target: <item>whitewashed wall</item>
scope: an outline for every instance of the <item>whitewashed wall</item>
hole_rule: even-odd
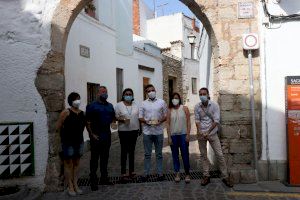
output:
[[[107,87],[109,96],[108,100],[112,103],[116,103],[116,36],[115,31],[101,22],[90,17],[81,12],[75,20],[71,28],[67,42],[65,57],[65,78],[66,96],[74,91],[79,93],[81,97],[81,109],[84,110],[87,104],[87,83],[97,83]],[[86,58],[79,55],[79,45],[84,45],[90,49],[90,58]],[[87,133],[85,133],[84,138],[88,139]],[[69,106],[66,98],[66,107]]]
[[[186,104],[190,109],[192,112],[195,105],[200,102],[198,91],[200,89],[199,78],[200,77],[199,74],[200,74],[199,69],[199,63],[197,60],[185,59],[184,58],[184,62],[185,70],[187,73],[186,77],[188,81],[188,86],[189,88],[187,96],[187,102]],[[197,84],[196,89],[197,87],[197,93],[195,94],[192,93],[192,78],[196,78],[197,80]]]
[[[11,1],[1,1],[0,6],[1,19],[0,22],[0,47],[1,51],[0,56],[0,94],[1,98],[0,109],[0,122],[33,122],[34,130],[34,148],[35,176],[17,179],[1,180],[0,185],[21,184],[37,187],[42,189],[44,186],[44,179],[48,156],[48,131],[46,111],[45,106],[36,88],[34,83],[36,76],[36,71],[38,70],[50,49],[50,24],[53,12],[58,2],[57,0],[48,1],[44,0],[39,1],[23,0],[21,1],[13,0]]]
[[[116,25],[117,41],[116,43],[118,52],[124,55],[132,55],[133,53],[133,45],[132,32],[133,28],[132,9],[132,0],[116,0],[115,2],[116,6],[115,15],[115,19],[119,19],[121,20],[116,20]]]
[[[294,21],[271,24],[270,28],[267,28],[260,23],[261,49],[261,72],[262,94],[263,116],[262,126],[263,130],[262,134],[263,138],[263,145],[262,160],[267,160],[266,147],[266,143],[267,135],[268,133],[269,147],[269,156],[270,160],[286,160],[287,158],[286,146],[285,113],[285,76],[289,76],[300,75],[300,65],[299,52],[300,42],[299,38],[300,32],[300,21]],[[268,4],[269,12],[274,15],[282,15],[299,13],[300,7],[300,2],[298,1],[285,0],[280,2],[279,4],[274,4],[271,0]],[[264,15],[261,6],[260,8],[260,16]]]
[[[134,56],[137,60],[138,64],[141,65],[148,67],[154,68],[154,72],[147,71],[139,69],[139,75],[137,85],[138,85],[137,90],[138,91],[136,96],[137,102],[139,102],[140,103],[143,99],[143,77],[147,77],[150,78],[150,84],[153,84],[156,89],[157,97],[162,99],[163,97],[163,84],[162,63],[162,58],[156,56],[152,56],[152,55],[148,53],[138,49],[134,49]]]
[[[160,17],[148,20],[147,21],[147,38],[156,42],[159,47],[162,48],[170,47],[170,41],[178,41],[178,40],[182,41],[183,35],[183,28],[182,13],[176,13],[176,14],[165,16]]]

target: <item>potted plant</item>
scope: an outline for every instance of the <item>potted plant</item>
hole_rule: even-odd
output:
[[[95,12],[96,8],[92,2],[88,3],[85,7],[85,12],[90,16],[94,18],[96,17],[96,13]]]

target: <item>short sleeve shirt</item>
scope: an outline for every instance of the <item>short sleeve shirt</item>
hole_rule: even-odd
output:
[[[110,128],[110,124],[112,123],[115,118],[115,113],[114,108],[112,104],[108,102],[103,103],[98,101],[95,101],[87,106],[86,109],[86,118],[91,124],[91,128],[93,133],[97,135],[102,136],[110,134],[111,132]]]
[[[201,102],[197,104],[196,105],[194,109],[195,118],[195,122],[200,122],[200,130],[203,132],[205,132],[209,130],[212,125],[213,122],[220,123],[220,110],[218,104],[210,100],[209,101],[207,107],[204,107]],[[211,132],[210,134],[213,134],[217,132],[218,130],[218,126],[216,126]]]
[[[160,120],[164,118],[167,114],[168,108],[167,110],[167,106],[164,100],[160,99],[158,99],[152,100],[148,99],[144,101],[143,101],[139,109],[139,118],[143,118],[147,121],[152,120]],[[145,124],[143,124],[143,133],[146,135],[158,135],[163,134],[163,124],[152,126]]]
[[[117,103],[115,107],[116,117],[124,117],[131,120],[129,124],[121,123],[119,121],[118,126],[119,131],[128,131],[137,130],[140,128],[139,125],[138,115],[139,115],[138,105],[134,102],[133,101],[131,106],[126,106],[122,101],[118,103]]]

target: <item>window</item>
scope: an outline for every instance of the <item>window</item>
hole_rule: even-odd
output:
[[[192,94],[197,94],[197,78],[192,78]]]
[[[94,83],[87,83],[87,104],[89,104],[96,100],[99,87],[100,87],[100,84]]]
[[[117,86],[116,84],[117,90],[117,101],[121,101],[122,97],[123,87],[123,69],[117,68],[116,69],[116,82]]]
[[[146,77],[143,77],[143,92],[144,96],[143,94],[144,101],[147,97],[145,91],[145,87],[150,84],[150,78]]]

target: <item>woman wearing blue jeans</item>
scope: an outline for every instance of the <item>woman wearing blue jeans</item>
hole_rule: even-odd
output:
[[[190,182],[190,178],[189,171],[190,167],[189,160],[189,144],[191,124],[190,123],[190,115],[189,111],[187,107],[182,105],[181,96],[177,93],[173,93],[170,98],[169,108],[167,118],[167,122],[168,142],[171,148],[172,152],[174,170],[176,174],[175,182],[180,182],[180,171],[179,152],[179,148],[180,150],[184,166],[185,173],[186,175],[185,180],[186,184]]]

